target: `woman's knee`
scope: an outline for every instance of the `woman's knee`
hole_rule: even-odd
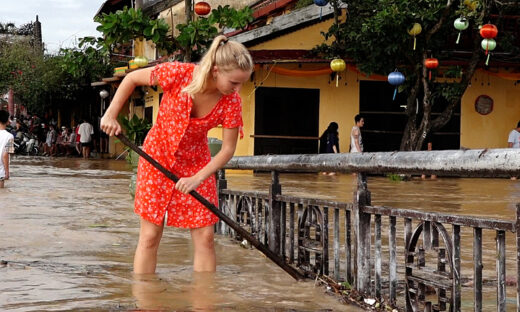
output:
[[[213,228],[207,229],[208,228],[205,228],[201,229],[197,229],[192,232],[192,236],[194,244],[197,248],[210,249],[214,249],[214,235]]]
[[[162,235],[163,230],[162,226],[158,226],[152,223],[143,220],[141,226],[139,238],[139,245],[143,248],[150,249],[154,249],[158,248]]]

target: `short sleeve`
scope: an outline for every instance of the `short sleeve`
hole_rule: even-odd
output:
[[[235,93],[230,99],[227,104],[225,109],[224,116],[222,124],[223,128],[228,128],[230,129],[235,128],[239,128],[240,134],[240,138],[243,138],[243,131],[242,129],[243,125],[242,114],[241,99],[239,95]]]
[[[167,91],[172,88],[172,87],[179,79],[179,75],[183,72],[183,64],[178,62],[168,62],[166,63],[158,64],[152,71],[150,78],[150,85],[154,85],[157,83],[160,85],[163,91]]]

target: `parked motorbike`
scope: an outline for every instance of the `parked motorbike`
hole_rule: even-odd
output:
[[[34,156],[39,154],[39,142],[36,136],[32,134],[23,132],[19,132],[15,138],[14,142],[14,146],[15,154],[28,155],[32,155]]]

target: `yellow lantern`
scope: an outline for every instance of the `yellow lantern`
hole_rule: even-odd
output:
[[[344,60],[342,59],[335,59],[331,61],[330,66],[332,70],[332,71],[336,72],[336,87],[338,87],[339,73],[340,72],[345,70],[346,68],[346,64]]]
[[[420,24],[418,23],[414,23],[411,29],[408,30],[408,34],[414,37],[414,41],[413,50],[417,49],[416,48],[416,36],[420,34],[422,32],[422,28]]]

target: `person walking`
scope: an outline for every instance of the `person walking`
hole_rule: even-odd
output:
[[[6,130],[9,119],[9,113],[4,110],[0,110],[0,188],[4,188],[5,180],[8,180],[10,176],[9,159],[9,154],[14,152],[13,147],[14,138],[12,134]]]
[[[78,131],[78,135],[80,136],[81,152],[82,155],[84,159],[88,159],[90,157],[90,153],[92,142],[92,135],[94,134],[94,130],[92,125],[85,119],[84,119],[82,123],[80,125]]]
[[[359,114],[354,117],[355,122],[355,126],[352,127],[350,138],[351,136],[350,151],[352,153],[363,152],[363,143],[360,129],[364,126],[364,118],[360,115]]]
[[[165,167],[180,177],[176,184],[142,158],[139,160],[135,199],[135,211],[141,218],[140,233],[134,259],[134,273],[155,273],[158,247],[162,236],[164,225],[190,229],[194,247],[193,269],[197,272],[206,271],[215,272],[216,262],[214,243],[214,224],[219,220],[213,213],[189,195],[193,189],[217,206],[218,200],[214,173],[230,160],[234,153],[239,135],[243,138],[241,108],[241,99],[238,93],[243,83],[249,79],[254,66],[251,56],[245,47],[240,43],[229,40],[224,36],[218,36],[213,41],[209,49],[198,64],[169,62],[131,72],[123,80],[101,122],[101,129],[111,136],[121,133],[121,127],[116,119],[124,104],[137,86],[149,85],[160,85],[164,93],[156,122],[150,130],[143,145],[143,150]],[[223,145],[216,157],[211,158],[207,136],[208,130],[222,124]]]
[[[319,153],[339,153],[339,139],[338,124],[335,122],[331,122],[328,127],[323,133],[320,137],[319,141],[320,141]],[[323,175],[335,175],[335,172],[322,172]]]

